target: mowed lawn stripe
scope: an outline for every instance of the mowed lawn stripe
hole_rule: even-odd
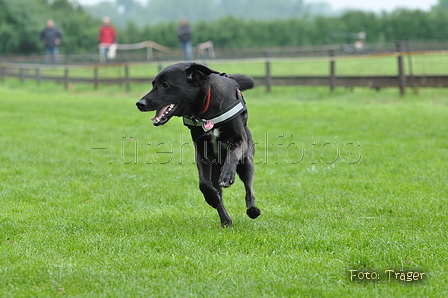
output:
[[[376,91],[360,88],[351,92],[341,89],[330,95],[327,88],[276,88],[268,95],[262,87],[244,93],[249,109],[249,122],[257,149],[255,189],[262,215],[254,221],[245,215],[244,188],[239,181],[224,193],[224,199],[235,225],[228,229],[220,229],[215,211],[206,204],[198,188],[198,179],[189,132],[177,118],[162,128],[153,127],[150,121],[151,113],[140,113],[133,105],[146,90],[115,94],[109,90],[67,92],[30,86],[20,89],[7,85],[0,87],[1,150],[0,159],[0,294],[4,297],[40,297],[60,295],[83,297],[219,297],[382,296],[438,296],[447,291],[446,274],[447,231],[446,224],[448,143],[447,139],[448,93],[442,89],[427,89],[400,99],[395,89]],[[417,282],[387,280],[386,270],[425,272],[424,280]],[[380,281],[351,281],[349,269],[379,273]]]

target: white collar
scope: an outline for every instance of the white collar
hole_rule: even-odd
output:
[[[245,102],[240,91],[238,89],[238,100],[233,104],[225,111],[221,114],[210,119],[204,119],[193,116],[183,116],[183,121],[185,126],[192,127],[202,126],[204,131],[208,131],[215,127],[218,127],[224,124],[229,122],[247,110]]]

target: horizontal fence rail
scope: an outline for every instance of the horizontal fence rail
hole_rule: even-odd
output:
[[[250,63],[265,63],[264,75],[252,75],[257,86],[265,86],[268,92],[275,86],[329,86],[331,92],[337,87],[366,87],[378,89],[389,87],[395,87],[400,89],[400,94],[404,95],[407,87],[417,88],[422,87],[448,87],[448,74],[413,74],[411,58],[416,57],[435,55],[448,57],[448,51],[418,51],[412,52],[403,50],[403,43],[398,43],[394,52],[351,56],[335,56],[334,50],[329,49],[326,56],[319,56],[304,58],[262,58],[239,60],[239,62]],[[102,84],[117,84],[126,86],[126,90],[130,91],[131,83],[144,83],[148,84],[154,79],[150,77],[134,77],[130,75],[130,68],[139,65],[156,66],[160,72],[162,68],[162,62],[131,63],[113,64],[69,65],[57,65],[22,63],[0,62],[0,82],[3,83],[6,77],[18,78],[22,82],[26,80],[35,80],[38,85],[43,81],[51,81],[63,84],[65,89],[68,89],[70,84],[80,83],[93,85],[96,90]],[[396,70],[395,74],[379,75],[352,75],[338,74],[338,67],[340,63],[353,61],[357,59],[379,59],[379,63],[386,63]],[[285,62],[295,65],[312,62],[327,63],[328,67],[325,75],[297,75],[285,76],[272,74],[274,65]],[[112,67],[121,69],[119,77],[100,77],[99,70]],[[204,63],[229,63],[229,60],[213,60],[204,60]],[[91,72],[90,76],[81,76],[75,73],[80,70]],[[48,74],[52,72],[58,72],[58,74]],[[390,60],[382,62],[385,58]]]

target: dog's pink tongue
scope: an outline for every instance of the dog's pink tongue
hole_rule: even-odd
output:
[[[151,119],[153,122],[157,120],[160,120],[163,115],[167,110],[169,108],[169,104],[168,106],[166,106],[161,109],[156,111],[156,113],[155,117],[151,118]]]

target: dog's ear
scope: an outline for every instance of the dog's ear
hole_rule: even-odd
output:
[[[196,85],[198,85],[202,83],[207,79],[210,74],[218,74],[220,73],[209,68],[204,65],[195,63],[192,63],[189,68],[186,69],[186,72],[188,81]]]

